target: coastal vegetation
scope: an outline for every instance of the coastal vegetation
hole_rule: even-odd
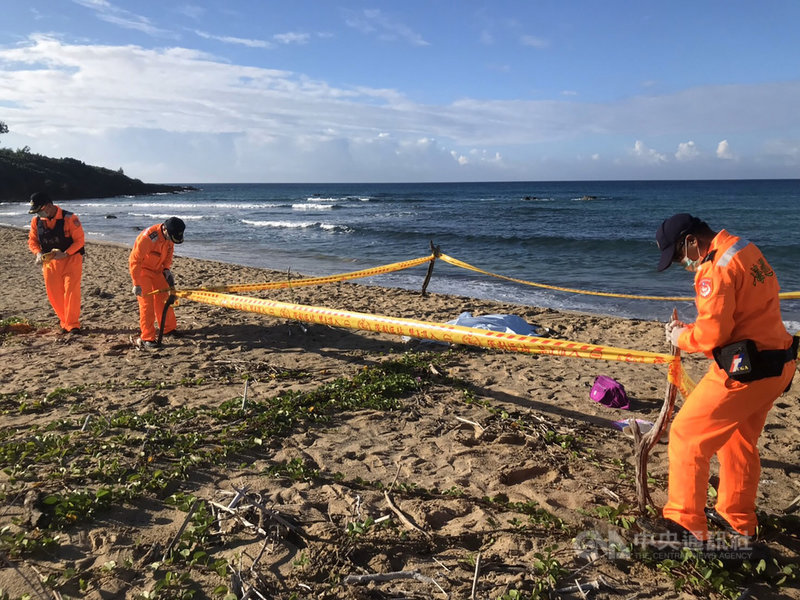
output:
[[[173,193],[195,189],[188,186],[144,183],[140,180],[126,176],[122,168],[115,170],[97,166],[88,165],[74,158],[53,158],[32,152],[29,146],[14,150],[9,148],[0,148],[0,201],[26,201],[34,191],[47,191],[54,200],[66,200],[82,198],[103,198],[124,195],[139,195],[157,193]],[[0,121],[0,135],[8,133],[9,129],[5,122]]]
[[[0,496],[6,504],[23,505],[22,512],[0,529],[0,552],[18,563],[39,565],[41,596],[77,597],[88,593],[109,594],[115,581],[147,598],[240,598],[249,590],[260,597],[300,598],[298,589],[320,598],[366,597],[353,591],[369,577],[347,573],[365,573],[364,555],[454,555],[439,579],[450,588],[466,594],[484,555],[491,557],[499,534],[523,544],[532,539],[544,540],[533,564],[524,567],[515,587],[503,586],[490,597],[501,600],[555,598],[576,579],[569,567],[581,528],[554,515],[536,502],[514,502],[504,495],[472,497],[459,488],[427,488],[412,482],[369,480],[322,468],[305,458],[270,459],[290,438],[318,435],[360,411],[414,418],[421,405],[454,389],[462,392],[453,409],[484,408],[480,436],[516,436],[564,473],[574,461],[593,463],[622,480],[627,464],[597,455],[577,432],[506,411],[475,398],[467,381],[445,375],[459,362],[459,351],[392,354],[380,363],[301,391],[289,391],[259,400],[248,400],[245,395],[222,398],[217,406],[169,406],[167,398],[181,388],[199,389],[222,377],[219,383],[250,382],[265,374],[251,371],[208,373],[202,378],[94,382],[68,388],[56,387],[43,396],[22,391],[0,394],[0,413],[8,417],[37,414],[44,418],[39,425],[25,429],[0,427],[0,462],[5,478]],[[363,515],[322,524],[297,519],[266,504],[257,490],[239,489],[234,500],[221,503],[206,497],[195,484],[213,472],[255,475],[312,488],[339,489],[354,497],[383,496],[392,512],[381,518]],[[641,568],[662,575],[676,587],[705,598],[738,598],[743,588],[759,583],[779,587],[797,579],[797,568],[773,558],[732,566],[688,552],[678,558],[659,561],[641,557]],[[126,550],[97,561],[57,562],[80,531],[107,531],[110,514],[163,505],[159,520],[171,509],[179,512],[184,525],[168,540],[151,540],[141,529]],[[497,519],[493,531],[467,534],[459,543],[439,533],[421,530],[398,509],[393,500],[442,507],[448,499]],[[161,399],[156,410],[143,406],[98,412],[91,400],[99,393],[113,396],[131,387]],[[631,504],[596,506],[587,518],[626,531],[636,522]],[[288,575],[280,579],[259,563],[266,547],[287,553]],[[308,384],[314,377],[305,371],[272,369],[270,377]],[[761,516],[774,535],[793,527],[789,519]],[[636,548],[620,536],[619,562],[629,568]],[[443,591],[436,580],[417,574],[415,579]],[[490,560],[482,565],[486,575],[497,569]],[[15,317],[9,325],[38,325]],[[244,549],[249,545],[262,550],[254,557]],[[600,580],[579,587],[593,592]]]

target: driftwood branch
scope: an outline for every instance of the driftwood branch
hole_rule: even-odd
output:
[[[166,548],[162,556],[162,562],[165,561],[174,544],[180,539],[192,516],[201,501],[199,498],[196,498],[190,508],[183,523]]]
[[[384,495],[385,499],[389,507],[406,527],[422,534],[427,538],[432,538],[431,534],[425,531],[416,525],[397,508],[392,501],[388,493],[385,490]]]
[[[349,575],[344,578],[343,584],[360,585],[367,584],[373,582],[377,583],[395,580],[406,580],[411,579],[435,585],[444,595],[447,599],[449,596],[434,579],[423,575],[417,571],[397,571],[394,572],[359,575]]]
[[[228,507],[210,500],[209,503],[221,511],[225,512],[232,515],[244,526],[253,529],[260,534],[264,536],[269,536],[268,532],[256,524],[250,522],[246,519],[236,510],[228,508]]]
[[[629,420],[634,440],[634,459],[636,490],[639,511],[643,513],[653,504],[647,485],[647,465],[650,452],[668,428],[673,413],[678,390],[674,383],[668,382],[665,399],[658,417],[650,430],[643,435],[640,430],[635,418]],[[671,355],[679,360],[680,354],[680,349],[672,345],[671,350]],[[676,321],[678,317],[677,310],[673,308],[672,319]]]
[[[485,428],[478,423],[455,415],[455,419],[461,422],[472,426],[474,430],[474,435],[476,439],[482,435],[485,430]]]
[[[784,509],[784,514],[790,514],[796,511],[800,506],[800,494]]]
[[[576,580],[575,585],[571,585],[566,587],[555,590],[556,593],[561,593],[568,594],[577,592],[584,598],[586,598],[586,592],[600,589],[602,581],[598,580],[587,582],[588,583],[579,584]]]
[[[476,596],[476,591],[478,578],[480,574],[480,563],[481,555],[480,550],[476,556],[474,573],[471,591],[470,599],[475,600]]]

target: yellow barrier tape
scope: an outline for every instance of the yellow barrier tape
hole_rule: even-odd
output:
[[[524,353],[618,361],[630,363],[653,364],[666,364],[676,360],[669,354],[650,352],[500,332],[440,323],[422,321],[280,302],[273,300],[239,296],[206,290],[177,290],[173,293],[178,297],[221,307],[269,315],[275,317],[346,328],[379,332],[389,334]]]
[[[684,399],[692,392],[696,385],[689,375],[686,373],[679,358],[671,363],[670,362],[668,373],[668,381],[677,387]]]
[[[205,286],[199,289],[218,292],[241,292],[291,288],[317,285],[384,274],[417,266],[432,261],[435,257],[432,253],[431,255],[352,272],[322,277],[259,283],[253,284],[237,284],[218,286]]]
[[[437,256],[444,261],[456,266],[494,277],[518,283],[552,290],[587,295],[632,299],[649,300],[676,301],[694,301],[695,297],[683,296],[656,296],[623,294],[583,290],[556,286],[532,282],[489,272],[444,254]],[[798,292],[789,292],[779,293],[779,299],[800,299],[800,291]]]
[[[453,265],[494,277],[518,283],[552,290],[579,294],[599,296],[619,298],[651,300],[684,301],[693,301],[694,297],[674,296],[676,297],[634,295],[582,290],[537,283],[510,277],[486,271],[474,266],[444,254],[442,254],[437,257]]]

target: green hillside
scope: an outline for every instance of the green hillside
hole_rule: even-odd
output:
[[[91,166],[72,158],[52,158],[20,150],[0,149],[0,201],[27,201],[32,193],[38,191],[47,191],[55,201],[83,198],[101,198],[125,195],[140,195],[154,193],[171,193],[196,189],[189,186],[150,184],[126,176],[121,170],[115,171],[101,167]]]

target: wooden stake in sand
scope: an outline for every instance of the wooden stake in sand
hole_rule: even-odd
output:
[[[441,254],[440,246],[434,246],[432,239],[430,242],[431,251],[434,256],[431,260],[422,286],[421,295],[426,297],[427,293],[427,287],[432,275],[436,258]]]
[[[677,388],[673,383],[668,382],[665,400],[658,417],[652,428],[643,436],[635,419],[630,419],[629,422],[634,440],[634,460],[636,489],[639,512],[644,513],[649,505],[653,505],[647,486],[647,465],[650,452],[665,432],[671,420],[677,395]],[[680,349],[672,345],[671,352],[673,357],[680,358]],[[678,319],[677,309],[673,309],[672,317],[673,321]]]

